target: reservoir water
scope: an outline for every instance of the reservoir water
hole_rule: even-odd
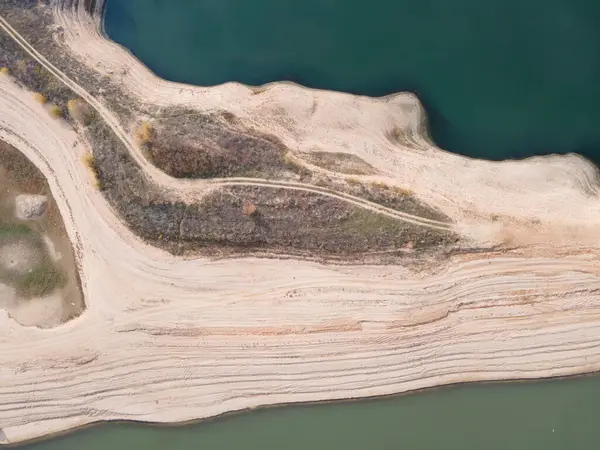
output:
[[[578,152],[600,162],[600,2],[596,0],[335,0],[108,0],[104,26],[109,37],[128,48],[160,77],[200,85],[213,85],[232,80],[254,85],[287,79],[312,87],[376,96],[407,90],[417,92],[429,114],[432,137],[441,147],[453,152],[490,159],[516,158],[537,154]]]
[[[600,162],[600,3],[596,0],[296,0],[108,0],[105,25],[108,36],[125,46],[162,78],[202,85],[212,85],[232,80],[254,85],[281,80],[292,80],[307,86],[376,96],[407,90],[417,92],[427,108],[433,138],[441,147],[462,154],[494,160],[557,152],[578,152]],[[524,383],[481,384],[443,388],[399,397],[360,402],[294,406],[260,410],[180,428],[164,428],[130,424],[111,424],[80,431],[72,435],[23,447],[29,450],[121,449],[292,450],[322,449],[327,450],[594,450],[600,447],[600,375],[594,377]]]
[[[583,378],[521,383],[483,384],[442,388],[394,398],[357,402],[281,407],[255,411],[179,428],[164,428],[130,424],[111,424],[80,431],[70,436],[23,447],[28,450],[190,450],[194,449],[211,450],[456,450],[597,450],[600,443],[598,416],[600,409],[600,376]]]

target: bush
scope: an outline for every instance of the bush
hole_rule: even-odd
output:
[[[59,118],[63,116],[63,109],[56,105],[51,105],[49,111],[52,117],[57,118]]]

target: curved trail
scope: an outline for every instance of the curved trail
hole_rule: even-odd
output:
[[[389,394],[454,382],[565,375],[600,370],[600,270],[597,198],[570,186],[575,176],[589,173],[577,158],[561,158],[558,162],[573,161],[567,174],[551,179],[572,195],[562,204],[553,195],[538,197],[519,179],[519,193],[508,200],[532,204],[529,211],[508,208],[501,197],[483,198],[495,189],[494,180],[509,181],[501,164],[482,164],[481,185],[466,171],[473,192],[443,191],[444,195],[473,205],[472,212],[499,205],[511,214],[534,219],[533,211],[554,205],[543,217],[556,219],[548,225],[513,225],[511,239],[523,239],[523,247],[504,254],[466,254],[453,257],[446,267],[416,274],[400,266],[325,266],[304,261],[255,259],[225,260],[182,260],[148,246],[136,238],[111,211],[101,194],[89,184],[89,174],[80,159],[88,150],[72,129],[50,118],[46,111],[7,77],[0,77],[0,137],[21,150],[46,176],[80,260],[83,288],[88,308],[82,316],[56,329],[44,330],[20,326],[0,309],[0,427],[13,443],[97,421],[124,419],[160,422],[184,421],[260,405]],[[545,179],[554,175],[552,159],[547,164],[526,162],[505,166],[514,171]],[[447,157],[432,151],[431,160],[442,160],[439,177],[426,180],[443,187]],[[568,217],[577,228],[566,227],[562,218]],[[458,179],[446,182],[463,189]]]
[[[214,186],[235,185],[249,185],[298,190],[316,193],[338,199],[377,213],[426,227],[441,230],[451,230],[452,226],[445,222],[429,219],[398,211],[352,195],[302,183],[281,181],[274,181],[265,179],[236,177],[220,179],[216,178],[209,181],[201,180],[185,180],[175,179],[167,175],[148,162],[135,145],[130,137],[122,128],[117,118],[98,100],[52,64],[30,44],[0,15],[0,27],[32,57],[57,78],[94,108],[125,146],[136,162],[152,180],[160,186],[170,190],[180,190],[190,193],[200,193],[206,190],[206,185]]]

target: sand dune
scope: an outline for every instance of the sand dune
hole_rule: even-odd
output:
[[[180,259],[144,244],[125,227],[90,181],[90,174],[81,162],[87,146],[69,126],[55,119],[7,77],[0,77],[0,137],[24,152],[46,175],[81,264],[82,286],[88,308],[82,316],[50,331],[21,326],[0,309],[0,428],[12,443],[98,421],[120,419],[160,422],[179,422],[261,405],[381,395],[455,382],[557,376],[600,370],[600,261],[598,257],[598,227],[600,212],[593,165],[577,156],[535,158],[520,162],[492,163],[467,159],[435,149],[419,132],[422,111],[414,96],[401,94],[383,100],[310,90],[288,84],[274,85],[259,95],[250,95],[250,89],[234,84],[205,89],[160,81],[117,46],[101,38],[89,22],[76,21],[59,11],[69,47],[98,70],[126,71],[122,83],[147,102],[227,109],[264,131],[275,134],[300,152],[314,149],[354,153],[382,172],[384,180],[412,188],[417,196],[449,214],[463,234],[481,246],[504,243],[512,250],[457,255],[429,272],[415,273],[401,266],[328,266],[295,260],[244,259],[215,261]],[[413,143],[403,148],[385,137],[390,127],[401,127]],[[174,190],[181,188],[177,180],[168,180]],[[318,105],[314,114],[307,114],[315,101]]]

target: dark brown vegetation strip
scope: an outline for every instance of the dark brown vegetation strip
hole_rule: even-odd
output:
[[[327,254],[335,256],[354,257],[365,252],[382,251],[396,251],[409,245],[417,250],[445,246],[456,241],[452,234],[428,229],[369,211],[334,198],[311,192],[254,186],[235,186],[220,189],[206,197],[202,203],[188,208],[181,223],[182,240],[186,246],[188,242],[198,243],[207,240],[228,246],[258,249],[271,248],[277,250],[293,249],[314,254]],[[196,219],[204,216],[204,220]]]
[[[300,168],[286,163],[287,148],[275,138],[245,129],[240,124],[232,125],[235,120],[230,113],[225,118],[221,116],[173,110],[168,117],[163,117],[152,122],[150,131],[146,132],[142,140],[148,157],[153,164],[171,176],[178,178],[251,177],[268,178],[298,178]]]

